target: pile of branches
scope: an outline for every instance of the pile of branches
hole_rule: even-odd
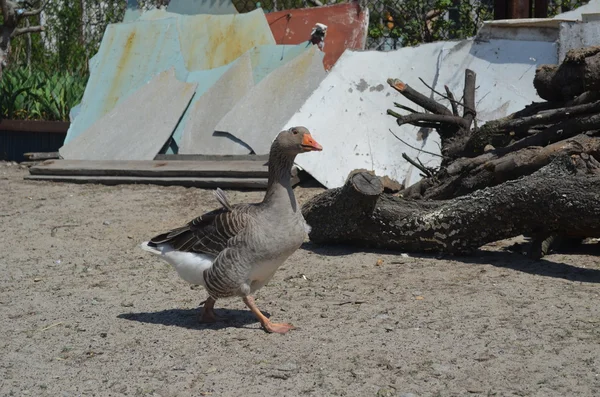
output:
[[[409,124],[420,127],[435,128],[441,139],[441,166],[434,170],[425,167],[403,154],[404,158],[422,171],[424,179],[395,195],[385,194],[380,178],[369,172],[359,171],[351,173],[344,187],[326,191],[304,205],[303,214],[312,227],[311,240],[320,243],[347,243],[417,252],[433,251],[456,254],[468,253],[487,243],[523,234],[534,238],[529,254],[538,258],[544,255],[554,242],[567,239],[579,241],[587,237],[600,237],[600,46],[570,50],[561,65],[543,65],[538,68],[533,82],[538,94],[546,102],[534,103],[506,117],[477,126],[475,101],[476,73],[466,69],[464,89],[460,101],[446,85],[445,94],[437,93],[448,101],[449,107],[430,98],[397,79],[387,80],[391,87],[426,111],[422,113],[399,103],[395,106],[409,113],[403,115],[391,109],[387,113],[396,118],[399,125]]]

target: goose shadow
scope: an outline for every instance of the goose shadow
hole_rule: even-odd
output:
[[[520,272],[547,277],[585,283],[600,283],[600,270],[576,266],[562,262],[554,261],[548,256],[541,259],[531,259],[524,255],[506,250],[492,251],[478,249],[469,256],[439,255],[408,253],[409,257],[415,259],[424,259],[429,260],[434,259],[455,261],[475,265],[489,265],[501,268],[511,269]],[[357,253],[370,253],[385,256],[400,256],[403,252],[399,251],[363,248],[346,245],[321,245],[308,242],[302,245],[302,249],[324,256],[345,256]],[[598,245],[584,244],[578,247],[557,252],[559,254],[596,256],[600,251]]]
[[[149,324],[157,324],[169,326],[175,326],[190,329],[203,330],[205,329],[216,330],[228,328],[247,328],[246,326],[252,324],[257,324],[258,320],[249,310],[225,309],[221,309],[215,308],[215,314],[222,319],[214,323],[200,323],[199,319],[203,309],[195,308],[193,309],[171,309],[152,312],[132,312],[119,314],[117,318]],[[269,312],[262,312],[266,317],[270,317]]]

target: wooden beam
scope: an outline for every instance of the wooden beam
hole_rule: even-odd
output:
[[[59,182],[83,184],[90,183],[106,185],[137,184],[146,184],[168,186],[178,186],[202,188],[243,189],[266,189],[267,185],[267,178],[209,178],[187,177],[142,177],[120,176],[85,176],[63,175],[27,175],[24,179],[29,180]]]
[[[130,161],[110,160],[98,161],[76,160],[48,160],[41,164],[30,168],[30,174],[34,175],[75,176],[114,176],[168,178],[178,177],[209,178],[268,178],[268,168],[264,163],[257,161],[166,161],[148,160]]]

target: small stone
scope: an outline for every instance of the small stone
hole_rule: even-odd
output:
[[[328,318],[328,315],[325,313],[321,313],[320,316],[322,318]]]
[[[100,335],[100,337],[105,338],[107,337],[107,333],[105,332],[101,332]]]
[[[298,368],[297,364],[296,364],[292,362],[287,362],[275,368],[280,371],[285,371],[287,372],[292,371],[296,371]]]
[[[122,302],[121,305],[123,307],[132,307],[134,306],[133,302]]]
[[[270,376],[270,377],[278,379],[286,380],[290,378],[290,374],[285,372],[274,372],[268,375]]]
[[[394,397],[396,396],[396,392],[394,389],[388,388],[380,388],[377,392],[376,396],[379,397]]]
[[[105,220],[104,222],[103,220],[103,225],[110,225],[110,221]]]
[[[39,282],[43,279],[39,278],[34,278],[33,282],[34,281],[35,282]]]

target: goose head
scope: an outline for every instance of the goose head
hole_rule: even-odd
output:
[[[321,151],[323,148],[311,135],[308,129],[299,125],[298,127],[293,127],[287,130],[280,132],[273,142],[273,147],[276,147],[279,151],[291,156],[312,151]]]

